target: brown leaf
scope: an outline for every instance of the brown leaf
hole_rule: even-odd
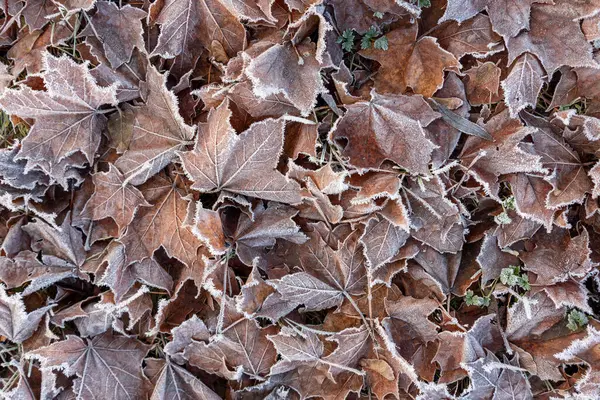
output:
[[[364,293],[366,288],[365,259],[357,240],[356,235],[351,236],[346,239],[340,250],[335,251],[325,244],[319,235],[312,234],[300,256],[302,267],[304,271],[288,275],[277,281],[271,281],[282,295],[284,299],[298,305],[303,304],[306,310],[319,310],[339,306],[344,300]]]
[[[4,285],[0,285],[0,335],[12,342],[20,344],[31,336],[37,328],[41,320],[48,310],[52,309],[55,305],[51,305],[39,308],[29,313],[26,312],[25,305],[21,294],[16,294],[9,296],[6,291]]]
[[[469,102],[473,105],[477,105],[495,103],[500,100],[499,91],[501,69],[492,62],[481,63],[465,72],[468,78],[465,85],[466,92]]]
[[[275,44],[255,58],[251,60],[245,72],[252,82],[254,95],[267,100],[270,96],[281,94],[299,110],[303,116],[307,116],[316,103],[317,97],[324,89],[320,72],[321,66],[316,57],[316,49],[312,43],[295,46],[290,42],[283,44]]]
[[[371,270],[375,270],[382,266],[393,258],[401,247],[405,244],[410,235],[406,229],[401,227],[396,226],[386,218],[379,216],[369,220],[365,226],[364,232],[360,239],[365,249],[365,255]]]
[[[235,231],[232,236],[235,243],[238,257],[247,264],[251,264],[254,257],[253,248],[263,248],[275,246],[276,239],[285,240],[292,243],[301,244],[307,241],[307,237],[299,231],[301,230],[292,219],[297,214],[297,210],[291,207],[271,202],[265,207],[261,202],[253,210],[254,219],[243,213],[240,216]]]
[[[445,13],[440,22],[448,20],[454,20],[460,23],[466,21],[475,16],[481,11],[486,10],[490,16],[491,21],[495,31],[506,38],[510,38],[515,36],[523,30],[529,30],[531,8],[534,3],[540,3],[553,4],[553,0],[469,0],[465,1],[455,0],[449,0]]]
[[[171,400],[180,399],[184,392],[186,397],[210,400],[217,400],[222,399],[200,380],[184,368],[168,360],[148,358],[144,360],[146,364],[145,372],[149,375],[154,382],[154,388],[150,400]]]
[[[482,282],[486,283],[492,280],[499,278],[502,270],[511,266],[518,265],[518,259],[516,255],[502,249],[498,245],[498,237],[487,233],[482,244],[480,252],[476,260],[481,267],[482,273]]]
[[[549,193],[552,189],[552,185],[541,177],[524,173],[514,174],[509,176],[508,181],[510,183],[515,202],[516,208],[521,216],[534,220],[544,225],[547,231],[551,229],[554,218],[555,210],[549,208],[546,204]]]
[[[520,172],[537,172],[542,173],[546,172],[541,163],[541,157],[526,153],[519,144],[525,137],[534,133],[533,129],[523,127],[519,120],[510,119],[508,110],[505,110],[486,123],[485,128],[493,136],[493,142],[471,136],[467,140],[459,157],[463,165],[469,168],[469,172],[477,181],[481,183],[492,198],[497,198],[499,189],[498,179],[501,175]]]
[[[498,43],[502,40],[492,29],[489,17],[483,14],[477,14],[472,18],[465,21],[453,22],[442,24],[430,34],[437,38],[441,47],[454,55],[459,61],[465,54],[471,54],[477,57],[486,56],[502,50],[502,46]]]
[[[540,231],[534,238],[536,246],[532,251],[521,252],[519,256],[523,261],[527,270],[534,272],[537,276],[536,284],[545,285],[550,285],[560,282],[564,282],[568,280],[581,278],[587,275],[591,269],[593,265],[589,258],[590,254],[588,233],[584,228],[580,235],[572,239],[566,230],[556,228],[550,233]]]
[[[375,88],[380,93],[404,93],[408,87],[415,93],[430,97],[443,85],[445,70],[458,72],[460,64],[452,53],[442,49],[435,38],[428,36],[423,36],[417,39],[418,28],[416,23],[409,27],[396,29],[385,35],[388,40],[389,50],[381,50],[373,49],[361,50],[360,54],[365,57],[379,62],[381,66],[375,80]]]
[[[506,104],[510,107],[511,118],[516,118],[519,112],[529,106],[535,108],[539,94],[543,85],[544,71],[538,59],[530,53],[526,52],[517,58],[510,72],[506,78],[501,84],[504,91]]]
[[[244,48],[246,43],[246,33],[244,27],[224,4],[221,0],[167,0],[162,2],[154,2],[149,11],[151,16],[155,16],[153,21],[161,26],[161,30],[156,47],[152,50],[152,54],[168,58],[178,57],[178,69],[183,73],[193,69],[198,58],[204,49],[211,50],[215,41],[225,50],[227,56],[232,57]]]
[[[211,110],[207,123],[200,124],[195,147],[191,152],[178,152],[188,176],[194,181],[192,188],[204,192],[212,192],[223,190],[255,197],[287,203],[297,203],[301,200],[297,183],[290,181],[275,169],[283,144],[284,121],[271,119],[256,123],[240,135],[236,135],[229,122],[231,112],[228,108],[228,101],[224,101],[217,109]],[[255,168],[263,169],[258,175]]]
[[[31,356],[40,360],[44,368],[64,368],[64,373],[68,376],[77,375],[74,384],[74,389],[78,397],[84,397],[102,396],[103,398],[122,399],[140,398],[146,395],[148,383],[142,372],[142,360],[150,348],[136,339],[106,333],[91,339],[83,339],[70,335],[66,339],[30,353]]]
[[[580,156],[561,136],[561,129],[542,119],[529,114],[524,114],[523,118],[527,125],[538,129],[532,134],[534,150],[540,155],[543,166],[552,172],[548,180],[553,185],[553,190],[548,193],[546,200],[546,204],[548,208],[556,209],[562,206],[574,203],[582,203],[586,193],[592,191],[592,183],[586,172]]]
[[[339,140],[346,137],[348,144],[343,150],[342,155],[350,158],[350,164],[360,168],[378,168],[386,160],[391,160],[413,173],[426,174],[433,150],[436,146],[428,140],[424,132],[423,128],[439,117],[420,96],[391,95],[387,96],[372,92],[371,102],[360,102],[347,106],[347,113],[336,124],[334,128],[330,133],[330,140]],[[367,121],[367,126],[358,121]]]
[[[122,117],[116,113],[113,119],[123,118],[120,124],[113,124],[114,129],[111,133],[112,137],[128,138],[124,146],[126,150],[122,156],[115,162],[115,166],[119,169],[130,183],[134,185],[141,185],[171,162],[176,157],[175,152],[192,143],[195,131],[193,127],[187,125],[180,116],[175,95],[165,87],[166,75],[162,75],[153,67],[149,67],[146,76],[146,81],[148,93],[145,105],[141,106],[135,106],[125,105]]]
[[[597,67],[597,63],[593,59],[591,46],[585,38],[580,28],[576,7],[571,7],[570,1],[560,0],[553,0],[556,5],[546,4],[534,5],[531,10],[531,25],[530,29],[522,32],[518,35],[508,39],[506,43],[509,54],[509,63],[513,62],[517,57],[526,52],[530,52],[538,57],[548,73],[552,73],[564,64],[573,67]]]
[[[95,191],[86,204],[82,213],[91,215],[92,220],[100,220],[104,218],[111,218],[116,222],[119,227],[120,232],[123,232],[132,221],[139,207],[151,206],[144,198],[141,192],[126,181],[121,173],[111,164],[107,173],[98,173],[93,176]]]
[[[43,75],[48,92],[34,91],[27,87],[6,90],[0,99],[0,105],[7,113],[17,115],[23,118],[33,118],[36,122],[23,142],[18,158],[28,159],[28,169],[38,164],[49,173],[48,165],[54,166],[73,153],[81,152],[89,163],[93,162],[96,151],[100,143],[101,133],[106,125],[106,118],[100,110],[101,105],[117,105],[115,87],[105,88],[99,87],[90,75],[86,64],[79,65],[66,56],[58,58],[49,55],[45,57],[46,70]]]
[[[146,17],[146,12],[141,9],[132,7],[127,5],[120,8],[114,3],[103,1],[96,1],[97,12],[89,19],[89,23],[81,34],[85,36],[94,35],[102,43],[105,55],[113,69],[117,68],[130,60],[135,46],[140,50],[145,50],[143,35],[143,28],[140,20]]]
[[[152,207],[145,207],[138,211],[138,215],[128,227],[124,235],[118,239],[125,246],[126,258],[126,266],[137,261],[142,261],[152,256],[155,250],[162,246],[169,256],[176,258],[192,269],[202,268],[202,261],[198,259],[198,250],[203,243],[192,233],[192,226],[185,223],[188,213],[189,199],[182,196],[173,183],[161,177],[155,177],[139,188]]]

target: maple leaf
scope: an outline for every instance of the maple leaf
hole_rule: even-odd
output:
[[[116,68],[129,61],[136,46],[140,51],[145,49],[143,37],[143,28],[140,20],[146,17],[146,12],[140,9],[127,5],[120,8],[114,3],[103,1],[96,1],[97,12],[89,19],[89,23],[80,35],[87,36],[94,35],[102,43],[105,55],[113,69]]]
[[[584,363],[588,365],[590,369],[586,374],[585,378],[576,383],[577,392],[584,396],[594,397],[598,395],[598,383],[600,380],[599,372],[597,368],[599,360],[598,345],[600,342],[600,333],[597,327],[588,324],[586,336],[582,338],[574,340],[570,343],[568,347],[556,354],[555,357],[567,363]]]
[[[230,123],[231,112],[226,99],[220,106],[209,113],[208,122],[200,124],[195,146],[192,151],[178,153],[187,174],[194,183],[191,188],[204,192],[213,192],[221,190],[286,203],[297,203],[301,201],[298,183],[291,181],[275,169],[283,146],[283,137],[284,121],[270,119],[255,123],[247,130],[237,136]],[[260,174],[255,173],[258,167],[262,170]]]
[[[365,255],[371,269],[374,270],[382,266],[394,257],[397,253],[399,249],[403,246],[410,235],[406,228],[395,226],[391,221],[384,217],[376,217],[369,220],[365,226],[365,230],[360,239],[365,249]]]
[[[534,237],[536,246],[532,251],[522,252],[519,256],[525,264],[525,268],[537,275],[536,285],[540,285],[546,288],[549,295],[556,304],[571,303],[573,298],[579,297],[578,303],[584,309],[588,309],[587,302],[587,290],[578,282],[589,273],[593,265],[590,259],[589,237],[585,228],[579,236],[571,238],[566,230],[553,229],[551,233],[540,232]],[[565,299],[561,289],[557,291],[551,287],[571,280],[574,284],[565,288],[572,290],[571,294]]]
[[[586,193],[592,191],[592,183],[585,170],[585,166],[580,156],[562,137],[560,128],[542,119],[529,114],[524,114],[523,118],[527,125],[538,129],[532,134],[534,150],[541,155],[541,160],[545,168],[554,171],[547,180],[553,185],[553,190],[548,193],[546,200],[546,204],[548,208],[556,209],[562,206],[574,203],[581,203]]]
[[[154,67],[150,66],[147,71],[146,80],[148,95],[144,106],[124,106],[123,116],[117,115],[112,118],[123,118],[122,124],[116,124],[118,130],[111,132],[112,136],[129,137],[124,154],[114,164],[132,185],[139,185],[145,182],[176,158],[175,152],[192,143],[196,129],[184,123],[177,107],[177,100],[173,93],[166,88],[166,76],[159,73]]]
[[[498,43],[502,39],[493,30],[488,16],[482,14],[478,14],[473,18],[469,19],[461,23],[451,22],[440,25],[430,35],[437,38],[441,47],[451,53],[459,60],[466,54],[471,54],[477,57],[490,55],[503,49]]]
[[[324,345],[316,334],[310,331],[298,332],[290,328],[284,328],[276,335],[267,336],[273,344],[278,352],[282,356],[282,360],[273,366],[271,372],[273,374],[281,374],[295,368],[311,367],[317,370],[325,369],[329,374],[332,368],[337,370],[344,371],[359,375],[364,374],[360,371],[342,364],[337,364],[324,358]]]
[[[386,51],[374,49],[361,50],[360,54],[365,57],[379,62],[381,66],[375,80],[375,89],[381,93],[404,93],[407,87],[412,88],[415,93],[430,97],[443,86],[444,70],[452,70],[458,72],[460,64],[452,53],[442,49],[435,38],[428,36],[423,36],[417,39],[418,29],[417,23],[405,28],[395,29],[386,34],[390,49]]]
[[[43,162],[48,162],[53,166],[72,154],[80,151],[89,163],[93,163],[94,157],[100,143],[102,131],[106,125],[106,119],[100,106],[117,104],[115,87],[103,88],[98,86],[89,73],[87,64],[79,65],[66,56],[56,58],[47,54],[44,61],[46,68],[43,77],[48,91],[34,91],[27,87],[6,90],[0,98],[0,107],[8,113],[24,118],[33,118],[36,122],[23,142],[18,157],[28,160],[28,170],[37,165],[44,167]]]
[[[186,397],[210,400],[218,400],[222,398],[216,394],[205,384],[184,368],[168,360],[147,358],[143,361],[147,364],[144,371],[154,383],[154,388],[150,400],[170,400],[181,399],[183,392]]]
[[[482,273],[482,282],[486,283],[487,282],[499,278],[502,270],[511,266],[519,264],[517,256],[507,251],[500,249],[498,242],[498,237],[487,233],[482,243],[480,252],[476,260],[481,267]]]
[[[98,277],[95,283],[105,285],[111,288],[114,294],[116,301],[120,301],[133,286],[136,281],[158,288],[161,288],[170,292],[174,284],[173,279],[153,258],[146,258],[141,261],[131,263],[127,257],[125,248],[116,242],[112,242],[116,245],[107,248],[106,255],[103,260],[107,262],[107,268],[99,278]]]
[[[485,358],[481,358],[474,362],[466,364],[466,368],[469,373],[471,381],[471,385],[468,391],[468,396],[474,398],[513,399],[529,400],[527,399],[533,399],[530,386],[526,376],[523,371],[512,363],[502,362],[492,353],[488,351]]]
[[[44,60],[47,54],[47,48],[51,45],[58,45],[63,43],[74,34],[69,26],[70,21],[68,19],[51,26],[47,26],[42,30],[36,30],[32,31],[24,29],[18,40],[7,53],[8,58],[14,60],[14,65],[12,71],[13,74],[19,74],[26,69],[29,74],[40,73],[45,66]]]
[[[161,26],[161,30],[156,46],[151,53],[167,58],[179,57],[180,69],[182,74],[194,68],[196,62],[203,48],[213,52],[216,41],[229,57],[233,57],[237,52],[244,49],[246,42],[246,33],[244,27],[224,4],[222,0],[168,0],[166,1],[153,3],[149,11],[153,21]]]
[[[29,313],[26,312],[25,305],[23,301],[23,297],[18,293],[11,296],[7,293],[4,285],[0,285],[0,335],[15,343],[21,343],[30,337],[37,328],[41,320],[48,310],[52,309],[55,305],[41,307]]]
[[[534,3],[549,4],[553,4],[553,0],[501,0],[497,1],[491,0],[470,0],[466,1],[450,0],[443,16],[439,21],[454,20],[460,23],[464,22],[475,16],[481,11],[486,10],[490,16],[491,21],[495,31],[506,38],[513,37],[523,30],[529,30],[531,8]]]
[[[535,107],[537,103],[537,99],[543,84],[544,71],[538,59],[530,53],[526,52],[517,58],[509,74],[501,84],[505,94],[505,102],[510,107],[511,118],[516,118],[519,112],[528,106]]]
[[[240,20],[246,20],[252,22],[261,22],[270,24],[278,22],[277,21],[272,12],[273,3],[269,0],[223,0],[224,5],[228,7]]]
[[[119,171],[111,164],[107,173],[98,173],[93,176],[95,191],[86,204],[82,213],[84,214],[89,213],[93,221],[105,218],[112,218],[117,224],[121,233],[131,223],[139,207],[150,206],[139,190],[127,182]]]
[[[372,91],[370,102],[360,102],[347,106],[347,112],[336,124],[329,137],[331,141],[343,138],[348,139],[348,145],[342,150],[342,155],[350,158],[350,164],[360,168],[377,168],[386,160],[391,160],[413,173],[426,174],[433,150],[436,146],[427,139],[423,127],[428,125],[439,116],[424,100],[421,96],[381,95]],[[368,121],[368,125],[364,126],[358,121]]]
[[[501,69],[492,62],[486,62],[484,63],[480,63],[467,71],[465,73],[469,79],[466,82],[465,86],[467,98],[469,99],[470,104],[475,105],[488,104],[497,102],[500,99],[499,92]]]
[[[491,119],[484,127],[492,136],[494,141],[489,141],[473,136],[468,138],[459,157],[463,165],[469,168],[469,174],[473,175],[477,181],[481,182],[492,197],[497,198],[499,187],[498,178],[504,174],[523,172],[535,172],[542,173],[546,172],[541,163],[541,157],[526,153],[519,144],[527,136],[532,134],[535,130],[523,127],[519,120],[510,119],[508,110],[506,110]]]
[[[531,297],[524,297],[508,309],[506,335],[513,349],[517,351],[522,366],[542,379],[560,379],[561,373],[557,370],[562,362],[553,355],[567,348],[574,339],[581,338],[582,334],[573,333],[564,326],[565,308],[557,308],[552,300],[542,291]]]
[[[23,226],[23,230],[31,237],[32,241],[31,248],[36,252],[40,252],[41,256],[39,259],[46,268],[38,278],[33,280],[29,287],[25,289],[24,293],[28,294],[32,292],[48,286],[58,281],[68,277],[75,277],[87,280],[87,276],[80,271],[86,259],[86,254],[83,243],[81,232],[72,226],[69,214],[67,215],[59,227],[51,225],[41,220],[36,221]],[[36,265],[35,270],[39,267]]]
[[[297,214],[297,210],[291,207],[274,203],[268,203],[266,207],[260,202],[253,210],[254,218],[242,213],[239,218],[236,229],[232,236],[232,238],[236,244],[236,251],[238,256],[244,262],[252,264],[253,254],[253,248],[262,247],[262,248],[275,246],[276,239],[285,240],[292,243],[299,244],[306,242],[308,238],[304,234],[300,232],[300,229],[292,219]]]
[[[446,197],[446,189],[442,181],[438,177],[422,182],[409,180],[402,189],[406,193],[407,202],[412,212],[411,223],[412,236],[440,252],[449,252],[456,253],[462,248],[464,240],[463,228],[459,210],[456,205]]]
[[[553,186],[541,177],[523,173],[509,175],[508,182],[510,183],[515,202],[516,208],[520,215],[543,224],[547,230],[551,229],[554,218],[555,210],[550,208],[545,204],[549,194]]]
[[[39,359],[43,368],[63,369],[64,373],[68,376],[76,375],[74,388],[77,398],[86,398],[95,395],[113,399],[123,399],[140,398],[146,394],[148,383],[142,372],[142,360],[150,348],[136,339],[105,333],[90,339],[83,339],[68,334],[67,339],[52,344],[29,353],[30,357]]]
[[[227,376],[232,376],[231,372],[226,366],[238,371],[242,371],[252,377],[259,378],[268,374],[271,367],[276,361],[277,353],[273,345],[266,337],[276,333],[275,327],[260,328],[255,320],[246,318],[235,310],[234,305],[227,301],[225,309],[222,334],[217,336],[214,340],[207,344],[203,342],[192,340],[191,344],[186,348],[184,353],[190,364],[209,372]]]
[[[261,98],[265,99],[277,94],[281,94],[299,110],[303,116],[307,116],[316,103],[318,94],[324,91],[323,83],[320,73],[321,65],[316,56],[316,47],[311,44],[302,44],[295,47],[291,42],[281,44],[275,44],[255,58],[251,60],[245,71],[252,83],[254,94]]]
[[[515,59],[525,52],[529,52],[537,56],[548,73],[552,73],[563,65],[575,67],[597,67],[597,63],[593,59],[591,46],[587,41],[581,31],[579,22],[576,20],[582,17],[577,15],[578,7],[571,7],[570,1],[558,0],[553,0],[553,3],[536,5],[531,9],[531,25],[530,29],[521,33],[517,36],[506,40],[509,56],[508,62],[512,64]]]
[[[356,238],[350,237],[345,240],[340,250],[335,251],[325,244],[320,236],[313,234],[305,246],[306,251],[300,254],[301,265],[304,271],[284,276],[281,280],[271,281],[282,295],[284,299],[298,305],[303,304],[306,310],[319,310],[339,306],[346,299],[352,302],[351,297],[363,294],[366,287],[365,260],[360,247]]]
[[[477,319],[471,328],[465,332],[456,332],[444,331],[439,334],[440,346],[433,361],[438,362],[443,372],[439,382],[451,382],[467,374],[462,368],[462,366],[468,363],[474,362],[486,356],[486,350],[495,351],[501,348],[503,344],[502,340],[502,336],[496,324],[493,323],[495,315],[487,315]]]
[[[174,182],[169,181],[163,177],[157,176],[140,187],[140,191],[152,206],[139,209],[137,216],[127,228],[126,232],[118,240],[125,246],[127,265],[137,261],[142,261],[152,256],[155,250],[162,246],[169,256],[176,258],[192,269],[199,268],[201,263],[198,257],[198,250],[203,243],[193,234],[191,226],[186,223],[188,214],[189,199],[181,195]]]

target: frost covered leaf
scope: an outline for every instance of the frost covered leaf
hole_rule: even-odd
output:
[[[194,137],[195,129],[185,123],[179,113],[178,103],[173,93],[165,87],[166,76],[161,74],[153,67],[148,67],[146,79],[148,93],[146,103],[141,106],[135,106],[125,105],[121,124],[115,125],[116,129],[110,133],[115,136],[128,138],[124,154],[115,162],[115,166],[122,172],[128,182],[134,185],[139,185],[145,182],[168,164],[176,157],[175,152],[192,143]],[[113,118],[120,117],[116,113]]]
[[[196,61],[204,49],[212,51],[216,41],[229,57],[233,57],[236,53],[244,48],[246,41],[246,33],[243,26],[221,0],[168,0],[163,2],[154,2],[150,9],[150,15],[156,15],[154,22],[160,25],[161,29],[157,44],[152,53],[168,58],[179,57],[180,70],[184,73],[194,68]]]
[[[459,61],[465,54],[471,54],[478,57],[502,50],[500,43],[501,39],[493,30],[488,16],[482,14],[478,14],[474,17],[462,23],[450,22],[439,26],[441,27],[430,34],[437,38],[441,47],[454,55]]]
[[[139,189],[152,207],[144,207],[138,212],[137,216],[128,227],[125,233],[119,240],[125,247],[127,264],[146,259],[152,257],[155,250],[162,246],[169,255],[181,261],[190,268],[196,268],[201,262],[198,258],[197,252],[202,243],[192,232],[192,227],[186,223],[188,214],[189,200],[181,195],[175,184],[162,177],[155,177]]]
[[[385,217],[380,216],[369,220],[365,227],[365,230],[360,240],[365,248],[365,255],[369,263],[370,268],[374,270],[382,266],[397,254],[398,250],[403,246],[410,235],[406,230],[400,227],[396,226]]]
[[[301,244],[307,241],[307,237],[299,231],[301,230],[292,219],[297,214],[297,210],[288,206],[270,202],[266,207],[260,203],[253,210],[254,217],[252,220],[247,214],[241,214],[232,237],[236,244],[236,248],[238,255],[242,261],[251,264],[254,257],[254,253],[253,248],[265,248],[274,246],[277,239],[285,240],[292,243]]]
[[[485,126],[486,130],[493,136],[493,142],[471,136],[467,140],[459,157],[463,165],[470,167],[470,172],[477,180],[483,184],[487,192],[493,197],[498,196],[499,186],[498,179],[501,175],[520,172],[535,172],[542,173],[546,171],[542,168],[541,157],[526,153],[519,144],[527,136],[533,134],[534,130],[523,127],[519,120],[511,119],[507,110],[492,118]]]
[[[457,0],[449,0],[445,13],[440,21],[450,20],[454,20],[460,23],[466,21],[475,16],[481,11],[486,10],[490,16],[491,21],[495,31],[506,38],[515,37],[521,30],[529,30],[530,24],[530,20],[531,8],[534,3],[540,3],[553,4],[553,0],[469,0],[465,1]]]
[[[581,203],[586,193],[592,191],[592,182],[586,172],[581,157],[565,140],[562,136],[560,127],[554,125],[545,120],[526,113],[522,116],[527,125],[538,129],[532,134],[534,150],[540,155],[543,166],[552,172],[548,179],[554,189],[549,192],[546,198],[546,204],[548,208],[556,209],[562,206],[574,203]]]
[[[314,44],[295,46],[291,43],[284,44],[276,44],[252,60],[248,66],[246,72],[251,80],[254,94],[261,98],[266,99],[273,95],[281,94],[306,116],[315,104],[319,93],[324,91],[322,79],[320,73],[321,66],[316,57]]]
[[[217,109],[210,110],[208,122],[200,124],[195,147],[191,152],[178,152],[188,176],[194,181],[192,188],[204,192],[214,192],[222,190],[285,203],[297,203],[301,201],[298,184],[289,180],[275,169],[283,146],[284,121],[270,119],[255,123],[247,130],[238,136],[230,125],[231,112],[228,107],[228,101],[224,101]]]
[[[71,220],[68,214],[60,227],[51,225],[41,220],[37,220],[24,226],[23,229],[32,239],[32,250],[41,254],[39,261],[47,268],[40,270],[40,276],[33,280],[31,284],[25,289],[24,293],[28,294],[32,292],[48,286],[60,280],[70,277],[76,277],[82,279],[87,279],[87,276],[81,272],[81,268],[86,260],[86,254],[81,232],[72,226]],[[37,270],[37,265],[33,270]]]
[[[27,87],[6,90],[0,99],[0,107],[8,113],[24,118],[33,118],[36,122],[23,142],[18,158],[28,159],[28,169],[38,164],[47,171],[73,153],[81,152],[89,163],[93,162],[96,151],[100,143],[102,131],[106,125],[106,118],[100,106],[117,104],[115,87],[103,88],[98,86],[89,73],[87,64],[79,65],[66,56],[56,58],[48,54],[45,59],[46,71],[42,74],[48,91],[35,91]]]
[[[519,112],[529,106],[536,107],[538,96],[543,85],[544,71],[538,59],[530,53],[526,52],[517,58],[509,74],[501,84],[505,94],[505,100],[510,109],[511,117],[516,118]]]
[[[551,229],[556,210],[550,208],[545,204],[549,194],[552,189],[552,185],[539,176],[523,173],[511,175],[508,179],[515,201],[515,206],[519,213],[525,217],[543,224],[547,230]]]
[[[360,102],[347,106],[347,113],[336,123],[335,128],[330,134],[330,140],[337,140],[344,138],[348,140],[348,144],[343,150],[342,155],[349,157],[352,165],[362,168],[377,168],[387,159],[395,162],[412,173],[427,173],[431,155],[435,145],[427,139],[423,127],[428,125],[439,116],[420,96],[384,95],[372,92],[371,102]]]
[[[474,398],[483,398],[523,400],[529,400],[533,398],[528,380],[524,372],[517,366],[506,362],[502,362],[492,353],[488,352],[484,358],[481,358],[474,362],[466,364],[466,368],[469,373],[471,381],[471,385],[469,389],[468,396]]]
[[[146,12],[140,9],[127,5],[120,8],[114,3],[106,1],[96,1],[97,12],[90,19],[90,23],[81,34],[86,36],[93,35],[102,43],[105,55],[113,68],[117,68],[130,60],[135,46],[142,51],[145,49],[143,37],[143,29],[141,19],[146,18]]]
[[[222,398],[215,393],[199,379],[182,367],[168,360],[145,358],[146,367],[144,371],[150,378],[153,382],[154,386],[150,400],[179,400],[184,396],[190,398],[196,398],[208,400],[218,400]]]
[[[366,288],[365,259],[356,237],[349,236],[339,250],[335,251],[323,242],[321,237],[313,234],[310,241],[306,243],[300,256],[300,260],[304,271],[288,275],[277,281],[271,281],[282,295],[283,299],[298,305],[302,303],[307,310],[319,310],[339,306],[344,300],[364,293]]]
[[[458,71],[460,64],[452,53],[442,49],[435,38],[426,35],[417,39],[418,28],[416,23],[406,28],[395,29],[386,34],[389,45],[389,51],[375,49],[361,50],[360,55],[378,62],[382,64],[375,80],[375,88],[380,93],[403,93],[410,87],[415,93],[430,97],[443,86],[444,76],[444,71]]]
[[[119,227],[119,231],[123,232],[132,221],[139,207],[150,206],[139,190],[127,182],[119,171],[111,164],[108,172],[98,173],[93,176],[95,191],[86,204],[82,213],[91,215],[92,220],[100,220],[104,218],[112,218]]]
[[[530,29],[522,32],[517,36],[507,39],[506,43],[509,55],[509,63],[513,62],[516,58],[525,52],[529,52],[537,56],[548,73],[552,73],[564,64],[573,67],[598,67],[592,56],[592,47],[587,41],[582,33],[578,19],[582,17],[579,13],[579,7],[573,7],[569,0],[553,0],[554,4],[541,4],[533,6],[531,10],[531,16]],[[587,1],[581,3],[594,3]],[[507,0],[512,2],[516,0]]]
[[[272,326],[262,329],[255,320],[246,318],[235,310],[229,302],[225,307],[223,326],[223,333],[207,344],[199,341],[192,341],[185,351],[185,356],[189,363],[208,372],[232,377],[232,371],[242,371],[252,377],[260,377],[267,374],[277,358],[277,352],[267,337],[276,333],[276,328]]]
[[[584,277],[591,269],[593,264],[589,258],[590,253],[589,244],[589,237],[587,232],[584,228],[580,235],[572,238],[566,230],[556,228],[550,233],[540,231],[534,238],[536,247],[533,250],[521,253],[519,257],[524,261],[526,269],[535,273],[538,277],[536,284],[546,285]]]
[[[29,356],[40,360],[43,368],[62,369],[67,376],[77,375],[74,384],[74,391],[78,399],[100,396],[113,399],[127,399],[144,397],[147,393],[148,383],[142,372],[142,360],[150,348],[136,339],[115,335],[111,333],[105,333],[90,339],[83,339],[70,335],[65,339],[34,351]]]
[[[19,294],[15,294],[9,297],[4,285],[0,285],[0,334],[12,342],[20,344],[31,336],[37,328],[41,320],[48,310],[52,309],[53,305],[41,307],[29,313],[26,311],[22,296]]]

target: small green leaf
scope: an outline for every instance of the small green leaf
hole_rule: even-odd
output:
[[[511,196],[503,200],[502,205],[503,206],[505,210],[514,210],[516,209],[516,205],[514,196]]]
[[[342,34],[342,35],[338,37],[337,42],[338,43],[342,45],[343,50],[347,51],[348,52],[352,52],[354,48],[354,45],[355,35],[354,31],[350,29],[346,29]]]
[[[465,301],[467,305],[470,305],[480,307],[484,306],[488,307],[490,303],[490,299],[488,297],[484,297],[476,295],[475,296],[473,290],[468,290],[466,293]]]
[[[509,224],[513,221],[512,220],[506,212],[507,211],[503,211],[502,213],[494,217],[494,221],[499,225],[504,225]]]
[[[500,280],[504,285],[509,286],[513,286],[517,284],[518,282],[519,276],[515,275],[513,267],[506,267],[508,268],[503,268],[500,275]]]
[[[424,7],[426,8],[431,6],[431,1],[429,0],[418,0],[418,5],[423,8]]]
[[[377,49],[387,51],[389,47],[388,46],[388,39],[384,36],[383,36],[374,41],[374,48]]]
[[[373,14],[375,18],[382,19],[384,15],[384,13],[377,11],[379,12],[376,12]]]
[[[568,317],[568,322],[567,327],[572,331],[578,330],[584,326],[588,324],[588,318],[586,314],[578,310],[574,309],[569,312]]]
[[[371,46],[371,40],[369,37],[365,36],[361,39],[361,49],[366,50],[364,49],[369,49]]]

